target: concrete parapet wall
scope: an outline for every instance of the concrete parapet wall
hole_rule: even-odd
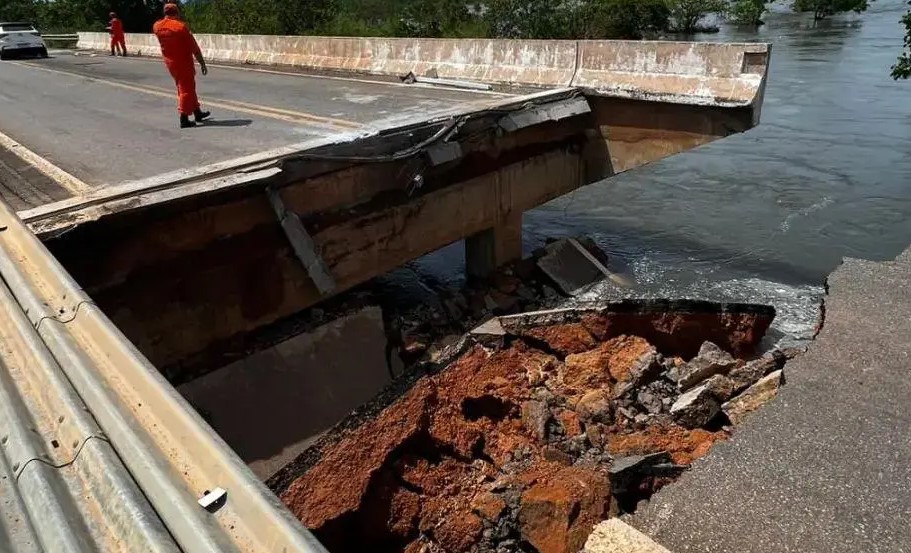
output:
[[[768,44],[707,43],[656,41],[579,41],[578,64],[572,85],[591,89],[600,95],[704,105],[743,106],[752,104],[760,90],[767,71],[769,48]]]
[[[457,39],[428,39],[238,35],[215,35],[199,34],[196,38],[205,55],[212,60],[258,64],[285,65],[326,70],[347,71],[388,75],[404,75],[410,72],[421,75],[435,70],[439,77],[498,83],[543,86],[570,86],[574,74],[577,50],[576,41]],[[160,55],[155,36],[144,34],[129,34],[126,39],[130,49],[142,55]],[[109,36],[105,33],[79,33],[78,49],[109,49]]]
[[[438,77],[524,86],[560,87],[575,86],[587,88],[597,95],[687,104],[729,107],[758,105],[767,68],[769,46],[764,44],[704,43],[641,41],[610,41],[376,38],[239,35],[201,35],[197,39],[206,57],[212,60],[238,63],[284,65],[316,69],[400,76],[412,72],[420,76],[434,71]],[[158,56],[160,52],[156,39],[150,34],[128,34],[128,47],[136,54]],[[107,33],[79,33],[78,48],[100,50],[110,48]]]

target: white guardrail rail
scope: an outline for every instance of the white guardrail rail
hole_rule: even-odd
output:
[[[0,455],[0,551],[5,553],[130,552],[292,552],[325,553],[325,549],[295,518],[106,317],[5,202],[0,202]]]
[[[79,37],[77,33],[71,34],[42,34],[42,38],[46,41],[77,41]]]

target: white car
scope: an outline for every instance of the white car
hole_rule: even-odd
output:
[[[48,57],[47,47],[41,35],[32,24],[21,22],[0,22],[0,60],[14,56],[27,55],[33,55],[43,57]]]

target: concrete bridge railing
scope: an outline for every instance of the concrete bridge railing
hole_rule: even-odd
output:
[[[604,96],[709,106],[733,107],[761,105],[762,86],[767,69],[769,49],[767,44],[667,42],[663,41],[439,39],[235,35],[199,34],[197,39],[207,58],[216,61],[245,64],[285,65],[311,69],[401,76],[411,72],[421,76],[433,71],[438,77],[523,86],[550,87],[582,86]],[[151,34],[129,34],[126,39],[130,50],[140,55],[160,56],[157,40]],[[110,47],[107,33],[79,33],[78,49],[105,50]]]

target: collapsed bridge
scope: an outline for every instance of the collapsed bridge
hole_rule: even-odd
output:
[[[10,340],[41,359],[44,372],[10,372],[3,384],[18,408],[14,428],[36,427],[32,449],[9,464],[20,483],[25,469],[54,473],[50,465],[26,462],[47,455],[64,463],[59,444],[97,444],[118,454],[104,459],[123,482],[83,490],[58,474],[43,474],[52,497],[69,496],[61,508],[72,505],[86,549],[121,536],[116,512],[98,516],[84,501],[102,505],[128,485],[140,491],[129,508],[161,519],[151,530],[129,534],[135,540],[174,539],[171,550],[202,551],[318,550],[318,546],[159,373],[175,380],[199,366],[217,366],[236,340],[442,246],[464,239],[468,272],[479,277],[521,255],[522,213],[579,187],[757,125],[768,63],[768,45],[661,42],[434,40],[199,35],[200,46],[216,66],[200,92],[228,123],[179,134],[173,127],[171,82],[153,59],[113,59],[59,54],[52,60],[14,62],[12,85],[23,103],[15,109],[0,107],[5,209],[0,236],[6,308],[20,324],[9,327]],[[66,430],[77,438],[61,440],[54,400],[65,396],[89,409],[100,428]],[[201,493],[219,486],[234,495],[213,517],[195,505]],[[49,522],[33,491],[21,489],[24,517],[35,530]],[[491,89],[443,88],[419,83],[428,72],[442,79],[491,83]],[[35,403],[34,390],[59,370],[73,386],[45,387],[53,397]],[[149,35],[127,35],[132,50],[149,57],[158,51]],[[106,34],[81,33],[80,49],[99,49]],[[128,123],[121,116],[139,111],[149,116]],[[399,75],[418,74],[418,84],[402,84]],[[131,551],[150,542],[119,545]]]

